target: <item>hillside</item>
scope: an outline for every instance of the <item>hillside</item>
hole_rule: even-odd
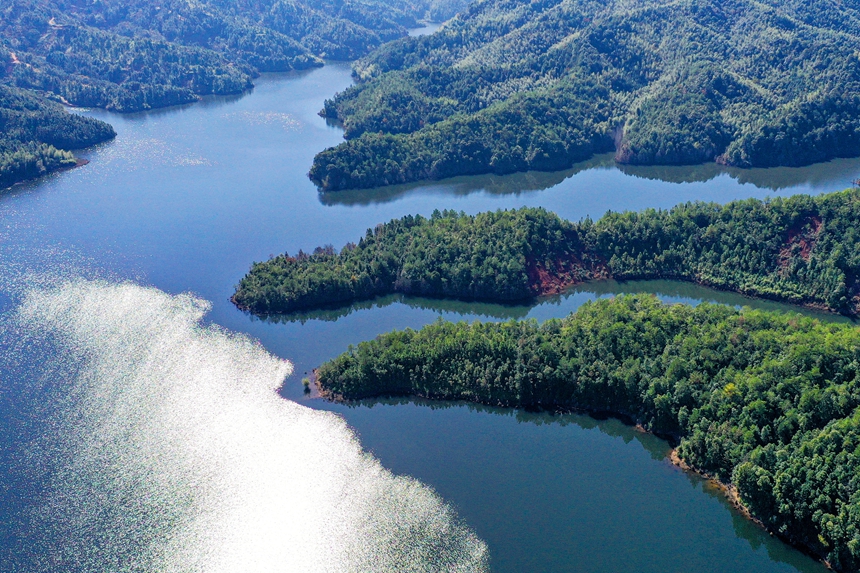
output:
[[[352,3],[287,0],[166,0],[157,3],[146,0],[13,0],[0,8],[0,66],[5,69],[6,82],[20,87],[48,92],[71,104],[129,112],[190,102],[202,95],[239,93],[251,87],[251,79],[261,72],[298,70],[321,65],[323,59],[354,59],[391,40],[405,36],[407,29],[434,10],[441,13],[459,5],[459,0],[423,0],[411,3],[400,0],[364,0]]]
[[[740,167],[808,164],[835,157],[860,155],[860,62],[856,50],[860,36],[860,0],[823,0],[813,5],[799,0],[616,0],[605,2],[586,0],[479,0],[431,36],[402,39],[379,48],[354,66],[359,83],[326,102],[323,114],[343,122],[347,142],[318,154],[309,175],[324,190],[363,188],[465,174],[563,169],[598,152],[615,150],[617,162],[632,164],[692,164],[712,161]]]
[[[262,72],[299,70],[322,65],[323,58],[354,59],[391,40],[405,36],[408,27],[417,26],[417,19],[434,15],[447,15],[463,6],[463,0],[362,0],[358,2],[279,0],[98,0],[11,0],[0,5],[0,120],[5,130],[0,135],[0,188],[77,163],[69,151],[114,137],[114,133],[108,124],[67,114],[59,107],[44,100],[43,95],[66,104],[131,112],[194,102],[206,94],[238,94],[250,88],[252,78]]]

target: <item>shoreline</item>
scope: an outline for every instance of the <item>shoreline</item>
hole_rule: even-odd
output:
[[[60,173],[82,167],[90,163],[90,160],[76,156],[74,165],[66,165],[48,171],[35,177],[31,177],[16,181],[6,186],[0,187],[0,191],[7,191],[26,184],[37,181],[51,175]]]
[[[705,166],[715,166],[723,173],[735,172],[740,173],[769,169],[801,169],[842,159],[855,159],[860,158],[859,154],[828,154],[819,159],[797,164],[767,164],[735,165],[719,161],[718,157],[694,163],[679,162],[675,163],[646,162],[634,163],[617,160],[617,149],[610,149],[593,153],[589,156],[575,161],[566,167],[547,169],[531,168],[510,172],[499,173],[490,168],[484,171],[455,173],[439,178],[426,177],[393,182],[375,181],[371,184],[364,184],[353,186],[340,186],[334,187],[326,185],[325,181],[315,179],[308,174],[308,177],[320,193],[331,193],[372,191],[405,185],[426,186],[443,184],[447,181],[461,177],[482,176],[494,176],[501,177],[532,172],[549,174],[565,172],[575,168],[577,164],[588,162],[602,155],[611,154],[613,165],[619,169],[656,168],[695,168]],[[322,153],[334,150],[352,140],[345,139],[336,145],[325,149],[315,154],[312,169],[316,164],[316,160]],[[389,135],[412,135],[421,130],[408,133],[397,133]]]
[[[723,494],[730,505],[748,520],[758,526],[772,536],[824,565],[829,570],[834,571],[832,564],[801,542],[769,529],[766,524],[752,514],[741,499],[735,485],[730,483],[725,483],[706,472],[689,465],[678,455],[676,447],[672,447],[667,458],[671,464],[683,471],[697,476],[707,481],[710,485]],[[637,425],[645,433],[651,433]]]
[[[678,437],[658,434],[646,429],[634,418],[622,412],[598,411],[579,408],[542,408],[538,411],[556,414],[574,413],[586,415],[596,420],[613,418],[641,433],[649,434],[666,441],[670,447],[670,451],[664,459],[678,469],[703,479],[722,494],[733,508],[745,518],[772,536],[825,566],[828,570],[836,571],[826,559],[801,542],[792,538],[769,529],[766,524],[752,514],[742,501],[734,485],[720,480],[708,473],[688,464],[678,454],[677,449]],[[354,399],[345,397],[327,390],[321,386],[317,373],[320,368],[313,368],[310,375],[311,386],[314,388],[315,398],[321,398],[332,403],[347,405],[360,403],[366,400],[375,400],[387,398],[405,398],[411,401],[418,399],[434,401],[450,404],[462,403],[467,404],[478,404],[489,407],[529,411],[528,409],[514,407],[502,404],[489,404],[476,400],[454,399],[442,399],[411,394],[405,395],[380,395]]]
[[[651,276],[639,275],[616,277],[604,272],[599,278],[583,280],[566,280],[562,277],[546,285],[537,285],[537,292],[529,297],[515,300],[487,298],[464,298],[452,296],[435,296],[431,294],[422,294],[421,297],[438,300],[450,300],[468,303],[482,303],[506,305],[516,305],[529,304],[536,306],[541,303],[541,297],[563,295],[574,287],[590,283],[597,283],[612,280],[622,284],[631,281],[639,281],[662,280],[690,284],[722,292],[736,294],[752,300],[769,301],[802,309],[817,311],[835,317],[845,317],[853,321],[860,319],[860,307],[850,314],[843,314],[830,309],[826,304],[817,302],[805,302],[799,303],[783,298],[762,296],[705,281],[686,278],[668,274]],[[257,311],[253,307],[239,303],[236,299],[236,292],[229,297],[230,302],[240,310],[258,317],[277,316],[287,316],[297,313],[346,308],[354,304],[373,300],[394,294],[410,297],[417,296],[410,293],[394,290],[392,292],[381,294],[368,298],[356,298],[328,304],[298,307],[287,311]]]

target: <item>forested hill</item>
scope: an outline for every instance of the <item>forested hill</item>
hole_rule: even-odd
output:
[[[0,84],[0,190],[17,182],[43,175],[61,168],[74,166],[77,160],[69,150],[81,148],[111,139],[116,135],[110,125],[94,119],[68,113],[61,105],[46,100],[26,91]]]
[[[347,142],[317,155],[309,176],[324,190],[371,187],[461,174],[561,169],[601,151],[615,150],[618,162],[634,164],[690,164],[711,161],[737,166],[801,165],[834,157],[860,155],[860,0],[608,0],[478,0],[432,36],[404,39],[385,45],[354,66],[359,83],[325,104],[324,114],[343,121]]]
[[[0,5],[0,66],[7,71],[6,82],[17,86],[49,92],[74,105],[100,107],[120,111],[135,111],[190,102],[202,95],[238,93],[250,87],[252,77],[262,71],[285,71],[322,65],[322,58],[355,59],[386,42],[406,35],[407,28],[417,26],[417,20],[433,13],[447,14],[461,5],[462,0],[361,0],[356,2],[291,0],[29,0],[11,0]]]
[[[99,107],[124,113],[193,102],[205,94],[237,94],[251,87],[251,79],[264,71],[288,71],[322,65],[322,59],[355,59],[386,42],[406,35],[408,27],[415,27],[420,17],[449,17],[465,5],[465,0],[360,0],[353,2],[330,0],[11,0],[0,4],[0,188],[76,163],[69,151],[114,137],[114,132],[108,124],[68,114],[27,89],[76,106]]]
[[[317,382],[326,395],[354,399],[382,396],[416,396],[536,409],[583,409],[621,414],[656,432],[679,441],[678,454],[688,464],[734,485],[743,504],[773,532],[811,550],[842,572],[860,570],[860,339],[860,330],[854,326],[827,324],[797,315],[736,309],[717,305],[662,305],[655,297],[642,294],[588,303],[564,320],[474,324],[437,322],[418,331],[393,332],[363,343],[319,368]]]
[[[608,213],[598,221],[567,222],[544,210],[531,208],[483,213],[475,216],[452,212],[435,212],[431,218],[407,216],[367,230],[366,236],[336,252],[332,246],[320,247],[313,254],[282,255],[254,265],[240,282],[232,299],[240,307],[259,314],[280,313],[363,300],[395,292],[472,300],[514,301],[564,290],[567,286],[591,279],[671,278],[685,280],[751,295],[818,307],[850,315],[860,314],[860,189],[813,197],[802,195],[765,202],[751,199],[727,204],[686,203],[667,211],[650,209],[640,213]]]

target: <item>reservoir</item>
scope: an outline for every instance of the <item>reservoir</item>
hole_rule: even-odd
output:
[[[768,534],[737,513],[711,484],[668,463],[669,444],[610,419],[493,410],[469,405],[386,401],[351,406],[333,405],[302,393],[303,374],[359,342],[396,328],[416,328],[436,320],[494,320],[563,317],[586,301],[627,292],[650,292],[667,301],[694,304],[704,301],[795,311],[787,306],[671,281],[605,282],[578,286],[566,294],[513,306],[392,296],[352,307],[263,319],[238,311],[227,299],[251,263],[277,254],[357,241],[370,227],[393,218],[445,208],[472,213],[539,205],[573,220],[614,211],[666,208],[687,201],[719,201],[841,191],[860,171],[860,160],[848,159],[802,168],[736,170],[710,165],[686,167],[621,167],[603,155],[563,172],[471,177],[375,190],[320,194],[306,176],[314,154],[343,140],[340,129],[317,116],[324,100],[352,84],[349,65],[335,63],[309,72],[262,76],[248,95],[208,98],[194,105],[125,116],[97,110],[78,111],[113,124],[117,140],[80,153],[90,164],[0,192],[0,522],[0,571],[327,571],[400,570],[578,572],[823,572],[826,568]]]

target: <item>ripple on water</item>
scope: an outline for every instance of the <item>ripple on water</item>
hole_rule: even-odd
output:
[[[15,342],[9,348],[53,348],[36,358],[43,378],[61,373],[62,404],[45,424],[54,430],[48,439],[27,451],[33,461],[55,460],[47,488],[28,519],[28,536],[37,563],[12,564],[31,571],[152,571],[224,573],[283,571],[486,571],[487,547],[431,489],[410,478],[393,476],[361,448],[357,438],[338,415],[309,409],[278,397],[276,391],[293,366],[267,353],[258,343],[215,326],[200,324],[210,304],[189,294],[174,296],[128,283],[77,280],[28,292],[13,317]]]
[[[225,119],[237,121],[247,125],[256,126],[273,126],[280,127],[287,131],[296,131],[301,128],[302,123],[292,115],[288,113],[260,111],[244,111],[240,112],[232,112],[222,115]]]
[[[213,161],[178,144],[170,142],[164,139],[148,137],[138,138],[119,138],[100,152],[98,168],[102,169],[108,166],[121,166],[124,171],[133,171],[163,167],[213,166]]]

